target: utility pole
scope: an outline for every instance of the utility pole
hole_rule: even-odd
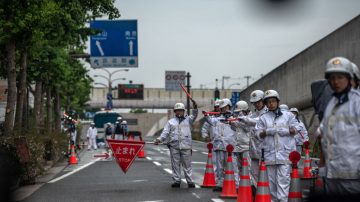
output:
[[[244,76],[245,79],[247,79],[247,88],[249,85],[249,79],[252,77],[248,75],[249,76]]]
[[[186,75],[187,81],[187,87],[186,85],[188,93],[191,94],[190,91],[191,86],[190,83],[190,78],[191,76],[189,72],[188,71]],[[190,99],[187,95],[187,114],[190,115]]]

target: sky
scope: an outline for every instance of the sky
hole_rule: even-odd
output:
[[[124,77],[128,80],[119,82],[128,83],[130,79],[137,84],[144,84],[144,88],[165,88],[165,71],[182,71],[191,72],[191,88],[215,88],[216,84],[215,80],[219,79],[218,88],[222,87],[222,78],[226,76],[231,78],[224,81],[224,87],[240,89],[247,86],[245,76],[251,76],[250,83],[265,75],[286,61],[343,25],[350,20],[360,14],[360,0],[355,0],[118,0],[114,3],[121,13],[120,19],[136,19],[138,23],[138,36],[139,68],[132,68],[127,72],[121,72],[114,74],[113,79]],[[106,76],[106,72],[91,69],[89,75],[101,74]],[[106,83],[105,79],[98,77],[94,81]],[[119,68],[108,68],[111,72]]]

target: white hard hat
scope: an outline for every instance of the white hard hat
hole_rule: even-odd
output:
[[[269,98],[275,98],[279,101],[280,101],[280,97],[277,91],[273,90],[269,90],[265,91],[265,94],[263,99],[265,100]]]
[[[297,108],[290,108],[290,112],[297,112],[295,113],[299,114],[299,112]]]
[[[177,110],[185,110],[185,105],[182,103],[176,103],[174,106],[174,111]]]
[[[325,78],[328,79],[331,73],[341,73],[349,75],[352,79],[353,75],[353,70],[352,63],[347,59],[343,57],[334,57],[327,62],[325,73]]]
[[[232,104],[231,101],[227,98],[225,98],[220,101],[220,106],[218,107],[222,108],[226,107],[228,104],[231,108]]]
[[[106,124],[110,126],[112,124],[109,122]]]
[[[358,67],[355,63],[350,63],[352,64],[352,68],[354,76],[359,80],[360,80],[360,71]]]
[[[282,105],[279,105],[279,108],[283,110],[289,111],[289,109],[288,105],[284,104],[280,104]]]
[[[118,121],[122,120],[122,117],[118,117],[117,119]]]
[[[253,91],[250,95],[250,102],[255,103],[253,102],[257,102],[263,99],[264,97],[264,92],[261,90],[257,90]]]
[[[119,124],[119,121],[116,121],[115,124]]]
[[[95,125],[95,123],[93,122],[91,122],[90,125]]]
[[[215,108],[216,107],[219,107],[220,105],[221,100],[216,100],[214,103]]]
[[[245,101],[241,100],[236,103],[236,107],[234,111],[236,112],[243,111],[247,111],[249,108],[248,103]]]
[[[125,121],[124,119],[121,123],[121,124],[126,125],[127,123],[126,119]]]

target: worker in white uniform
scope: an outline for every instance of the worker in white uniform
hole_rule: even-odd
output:
[[[232,117],[232,114],[230,110],[232,105],[230,100],[226,98],[221,100],[220,105],[221,114],[219,117],[215,117],[207,116],[207,114],[204,114],[206,118],[210,125],[214,127],[213,136],[214,134],[213,143],[214,159],[215,169],[214,169],[216,180],[216,186],[212,191],[222,191],[222,188],[225,175],[225,169],[227,158],[227,154],[226,147],[230,144],[234,147],[236,144],[236,136],[235,132],[229,124],[224,122],[227,119]],[[237,169],[237,163],[234,154],[232,154],[233,164],[233,168]],[[236,180],[236,184],[238,187],[239,179],[235,175]]]
[[[264,97],[264,101],[269,111],[261,116],[255,127],[258,137],[262,138],[261,149],[264,149],[264,157],[267,168],[271,198],[272,201],[277,202],[288,202],[288,197],[290,182],[290,171],[291,169],[289,159],[290,152],[296,150],[295,140],[294,136],[299,129],[294,115],[290,112],[284,110],[280,110],[279,106],[280,98],[279,94],[274,90],[267,90]]]
[[[300,131],[297,131],[297,134],[295,136],[296,149],[301,155],[302,151],[303,144],[305,141],[309,141],[309,138],[307,130],[304,124],[299,118],[299,110],[296,108],[291,108],[290,111],[291,112],[293,113],[298,124],[300,129]]]
[[[360,195],[360,95],[359,91],[352,88],[350,83],[353,75],[351,62],[347,59],[342,57],[336,57],[329,60],[326,66],[325,77],[328,81],[334,93],[327,106],[320,127],[322,152],[325,163],[325,190],[327,194],[341,194],[345,195],[354,194]]]
[[[95,123],[92,122],[90,125],[90,126],[87,132],[88,148],[88,150],[91,150],[93,148],[95,150],[97,150],[96,137],[97,139],[97,128],[95,127]]]
[[[358,67],[355,63],[352,62],[351,65],[352,63],[353,78],[351,80],[351,84],[353,88],[359,90],[360,88],[360,71]]]
[[[170,151],[170,155],[173,175],[172,177],[173,181],[171,187],[175,188],[179,188],[181,183],[181,164],[184,171],[185,178],[190,189],[195,187],[192,177],[191,155],[192,153],[192,140],[191,127],[196,119],[198,112],[197,105],[195,101],[191,99],[193,106],[192,115],[188,116],[185,116],[185,105],[182,103],[176,103],[174,107],[175,117],[169,120],[166,124],[159,138],[155,139],[155,145],[157,145],[161,142],[169,141],[167,143]]]

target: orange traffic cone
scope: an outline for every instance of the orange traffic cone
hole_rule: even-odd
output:
[[[234,177],[234,172],[232,168],[233,168],[232,161],[232,152],[234,148],[232,145],[228,145],[226,148],[226,149],[228,153],[228,157],[226,165],[225,175],[224,179],[222,192],[220,196],[222,198],[236,198],[237,196],[236,189],[236,185]]]
[[[292,163],[292,169],[290,186],[288,198],[288,202],[300,202],[302,201],[301,184],[298,172],[297,164],[299,161],[301,157],[299,153],[296,151],[294,151],[290,153],[289,158]]]
[[[77,161],[75,151],[74,145],[71,145],[71,154],[69,160],[69,164],[77,164]]]
[[[255,198],[255,202],[271,202],[271,197],[270,193],[268,177],[266,165],[264,159],[264,151],[262,148],[262,159],[260,165],[257,186],[256,194]]]
[[[139,152],[137,156],[139,157],[137,158],[145,158],[145,155],[144,146]]]
[[[312,178],[311,171],[310,172],[311,168],[310,164],[311,162],[311,161],[309,157],[309,148],[310,144],[309,141],[306,141],[304,142],[305,154],[304,166],[303,173],[303,178],[309,179],[307,178]]]
[[[208,156],[205,173],[204,176],[203,183],[201,186],[201,187],[206,188],[212,188],[216,186],[214,170],[212,160],[212,151],[213,145],[212,143],[208,143],[207,145],[208,151]]]
[[[252,189],[250,181],[249,168],[249,164],[246,157],[244,157],[242,161],[242,169],[240,177],[239,187],[238,191],[237,202],[253,202]]]

